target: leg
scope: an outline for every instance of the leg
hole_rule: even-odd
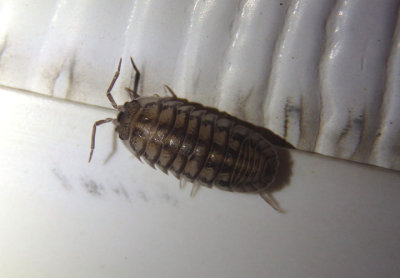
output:
[[[183,189],[185,186],[187,182],[184,178],[180,178],[180,184],[179,185],[180,189]]]
[[[118,109],[118,105],[116,103],[111,94],[111,91],[115,83],[118,78],[120,71],[122,60],[122,58],[120,58],[118,68],[110,84],[106,94],[109,100],[113,107],[113,108]]]
[[[172,96],[173,98],[177,98],[176,94],[175,94],[171,88],[167,85],[164,84],[164,86],[165,92],[169,92]]]
[[[200,184],[197,182],[193,182],[192,189],[190,195],[190,197],[194,197],[198,191],[200,187]]]
[[[125,89],[129,92],[132,99],[135,99],[139,97],[138,92],[137,94],[140,78],[140,72],[136,66],[134,62],[132,57],[130,57],[131,63],[135,71],[134,83],[134,87],[133,90],[129,88],[127,88]]]
[[[111,158],[116,152],[117,148],[117,139],[118,133],[116,132],[113,133],[113,138],[112,149],[110,153],[107,157],[104,162],[104,164],[108,163],[108,162]]]
[[[88,162],[90,163],[93,153],[95,146],[95,141],[96,127],[105,123],[111,122],[115,120],[112,118],[108,118],[101,120],[97,121],[94,123],[92,131],[91,144],[90,154]]]

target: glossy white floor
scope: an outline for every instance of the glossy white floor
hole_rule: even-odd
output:
[[[2,131],[0,142],[0,277],[398,277],[400,273],[399,261],[400,237],[400,173],[297,151],[290,151],[289,184],[273,194],[287,213],[279,214],[270,207],[257,195],[234,194],[213,189],[201,189],[194,198],[189,198],[190,188],[180,190],[176,179],[139,162],[120,144],[114,156],[104,164],[112,145],[112,125],[101,127],[98,132],[97,147],[91,164],[87,163],[90,141],[91,125],[95,120],[114,115],[112,110],[51,98],[33,93],[0,88],[0,124]]]

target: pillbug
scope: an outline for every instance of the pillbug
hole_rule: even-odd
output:
[[[179,179],[181,187],[188,181],[193,183],[192,196],[200,185],[210,187],[215,186],[225,191],[257,193],[275,209],[281,211],[279,206],[267,192],[269,185],[274,181],[279,164],[278,154],[272,144],[258,131],[256,127],[242,121],[224,112],[177,97],[171,88],[165,85],[166,92],[172,96],[162,98],[157,95],[150,97],[140,97],[137,92],[140,78],[140,73],[131,56],[131,63],[135,72],[134,85],[133,89],[126,88],[132,100],[118,106],[110,93],[120,73],[122,59],[120,59],[118,67],[106,93],[111,104],[119,113],[117,119],[109,118],[97,121],[93,124],[89,162],[91,160],[95,146],[96,127],[102,124],[110,122],[114,123],[119,137],[124,143],[139,160],[143,159],[155,169],[155,165],[165,173],[170,172]]]

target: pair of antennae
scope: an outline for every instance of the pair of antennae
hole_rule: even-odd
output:
[[[119,76],[122,62],[122,58],[120,58],[117,70],[115,73],[113,78],[107,90],[106,94],[111,104],[115,109],[119,110],[119,108],[111,94],[111,92],[115,84],[115,83]],[[140,79],[140,72],[134,62],[132,57],[130,57],[130,60],[133,67],[135,71],[134,86],[133,90],[129,88],[125,88],[129,93],[132,99],[138,98],[139,96],[137,92]]]
[[[120,58],[117,70],[115,73],[113,78],[106,92],[106,95],[114,109],[121,110],[121,107],[118,106],[113,97],[111,93],[112,90],[119,76],[122,62],[122,58]],[[116,119],[111,118],[107,118],[95,122],[92,129],[91,144],[90,153],[88,161],[90,163],[93,153],[95,146],[95,140],[96,130],[97,126],[107,123],[112,122],[116,125]],[[131,63],[135,71],[134,86],[133,90],[129,88],[125,88],[129,93],[132,99],[138,98],[139,96],[137,92],[140,79],[140,72],[134,62],[132,57],[130,57]]]
[[[115,73],[113,78],[107,90],[106,95],[114,109],[121,111],[122,106],[118,106],[113,97],[111,92],[119,76],[122,62],[122,58],[120,58],[117,70]],[[135,71],[134,84],[133,89],[125,88],[128,93],[129,93],[132,100],[140,97],[138,93],[138,88],[141,74],[136,65],[132,57],[130,57],[131,64]],[[92,130],[91,145],[89,158],[88,162],[90,162],[92,157],[95,146],[95,138],[96,130],[97,126],[107,123],[112,122],[117,125],[117,120],[112,118],[107,118],[94,122]],[[173,91],[168,85],[164,85],[164,88],[175,98],[177,98],[176,94]]]

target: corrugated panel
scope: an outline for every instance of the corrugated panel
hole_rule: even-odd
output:
[[[163,1],[159,0],[115,1],[21,1],[3,0],[0,4],[0,84],[85,103],[110,107],[104,94],[120,56],[126,61],[132,55],[143,73],[142,92],[147,95],[162,92],[162,84],[169,84],[179,96],[220,108],[255,124],[267,127],[285,138],[300,149],[400,170],[400,132],[399,53],[398,0],[371,1],[319,0],[287,1]],[[131,84],[131,67],[125,62],[120,79],[114,91],[121,103],[126,98],[123,88]]]

